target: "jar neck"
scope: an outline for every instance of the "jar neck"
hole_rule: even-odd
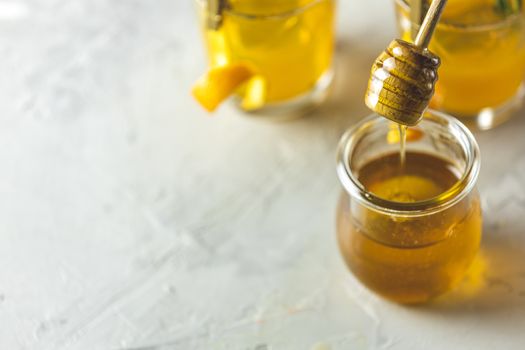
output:
[[[424,119],[419,125],[424,133],[435,134],[447,138],[446,145],[456,147],[462,154],[464,164],[460,170],[456,184],[438,196],[426,200],[407,203],[387,200],[369,192],[359,180],[357,174],[358,170],[352,163],[355,158],[355,152],[361,142],[373,132],[388,130],[390,122],[385,119],[374,114],[366,118],[344,134],[339,144],[337,156],[337,172],[342,185],[351,197],[370,209],[385,214],[397,216],[420,216],[427,215],[447,209],[457,203],[472,191],[476,183],[480,167],[480,158],[478,146],[471,132],[462,124],[454,118],[439,112],[430,110],[425,112]]]

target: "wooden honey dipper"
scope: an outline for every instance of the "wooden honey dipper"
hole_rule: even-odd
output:
[[[397,123],[407,126],[413,126],[419,122],[433,95],[435,82],[437,81],[437,70],[440,64],[439,57],[430,52],[427,48],[447,0],[433,0],[417,35],[414,44],[398,39],[393,40],[388,47],[376,60],[372,68],[365,99],[366,105],[375,112]]]

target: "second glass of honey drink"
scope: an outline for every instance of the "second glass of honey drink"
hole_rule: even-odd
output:
[[[441,110],[461,118],[463,122],[481,129],[489,129],[508,119],[521,104],[524,95],[523,82],[525,75],[525,15],[521,0],[449,0],[429,46],[430,50],[441,58],[441,66],[438,72],[439,78],[431,105],[432,108]],[[395,0],[398,27],[404,40],[410,41],[419,24],[412,22],[410,0]],[[427,5],[430,1],[422,2]]]
[[[418,303],[425,302],[449,290],[460,281],[478,251],[481,235],[482,221],[479,195],[475,187],[480,165],[478,147],[470,131],[455,119],[436,111],[427,111],[419,124],[406,130],[406,144],[402,145],[398,125],[378,115],[369,117],[345,133],[339,144],[337,172],[344,189],[341,195],[337,213],[337,232],[340,249],[347,265],[360,282],[371,290],[388,299],[402,303]],[[404,146],[404,153],[400,153],[400,146]]]
[[[334,42],[334,0],[197,0],[202,25],[209,58],[209,71],[206,89],[199,91],[196,97],[207,109],[212,110],[231,94],[239,107],[245,111],[268,115],[298,116],[305,110],[322,102],[326,96],[333,77],[332,66],[332,58]],[[213,78],[221,82],[214,85]]]

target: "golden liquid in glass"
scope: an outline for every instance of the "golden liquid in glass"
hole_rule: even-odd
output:
[[[293,98],[309,92],[331,67],[334,42],[334,0],[315,1],[311,0],[233,0],[229,2],[233,11],[225,11],[223,22],[218,30],[205,29],[205,37],[212,67],[241,62],[249,64],[265,82],[266,90],[266,102],[273,103]],[[239,94],[242,98],[246,92],[241,90]]]
[[[507,16],[498,11],[495,0],[449,0],[443,14],[441,22],[438,26],[428,48],[442,59],[438,73],[439,77],[431,104],[432,108],[445,110],[450,113],[461,116],[476,115],[483,108],[500,106],[512,98],[516,93],[525,76],[525,16],[522,11],[511,16]],[[410,15],[406,9],[400,9],[398,14],[400,23],[410,23]],[[401,24],[402,38],[411,42],[411,33],[410,26]]]
[[[345,195],[341,199],[338,212],[338,237],[341,250],[347,264],[357,278],[370,289],[387,298],[402,303],[415,303],[424,302],[448,290],[461,279],[474,257],[479,247],[482,223],[479,196],[473,191],[451,207],[440,212],[416,217],[404,216],[394,216],[374,211],[354,202]],[[409,203],[426,200],[440,196],[458,181],[457,172],[454,165],[445,160],[429,154],[408,151],[404,166],[400,166],[400,153],[392,153],[373,160],[364,165],[358,172],[358,178],[368,191],[381,198],[396,202]]]

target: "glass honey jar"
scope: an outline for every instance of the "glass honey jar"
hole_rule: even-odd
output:
[[[481,237],[482,221],[480,198],[475,186],[480,168],[480,158],[478,146],[473,136],[465,126],[455,119],[442,113],[428,110],[418,126],[407,129],[404,162],[400,154],[400,138],[396,124],[376,115],[370,116],[346,132],[340,142],[338,150],[337,172],[344,189],[340,198],[337,214],[337,231],[340,250],[348,267],[361,283],[371,290],[388,299],[402,303],[418,303],[425,302],[449,290],[460,281],[478,251]]]

